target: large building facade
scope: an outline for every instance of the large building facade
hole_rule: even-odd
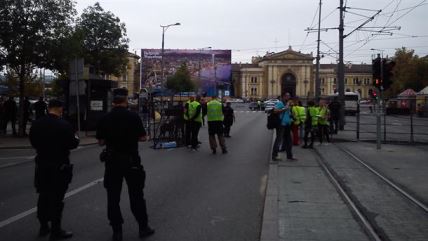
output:
[[[312,54],[305,54],[294,51],[291,47],[283,52],[268,54],[263,57],[253,58],[252,64],[234,64],[232,67],[232,79],[234,88],[235,96],[248,99],[260,99],[275,98],[283,93],[288,92],[293,96],[298,96],[304,98],[312,98],[315,94],[315,71],[314,58]],[[345,65],[345,90],[356,92],[360,92],[362,98],[368,98],[369,89],[371,89],[372,77],[372,70],[371,65],[363,64],[358,65]],[[337,87],[337,65],[333,64],[321,64],[320,69],[320,87],[321,95],[332,95]]]

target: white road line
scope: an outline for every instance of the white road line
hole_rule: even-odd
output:
[[[17,221],[23,218],[36,212],[37,210],[37,208],[35,207],[30,209],[12,217],[0,222],[0,228],[2,228],[7,225]],[[65,198],[68,198],[74,195],[99,183],[103,181],[103,177],[99,179],[95,180],[83,186],[66,193]]]

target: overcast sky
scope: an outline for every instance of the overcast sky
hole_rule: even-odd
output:
[[[267,52],[279,52],[287,49],[290,44],[294,50],[316,54],[316,45],[317,33],[308,33],[304,30],[309,27],[316,28],[318,19],[317,14],[319,0],[161,0],[98,0],[104,9],[112,12],[126,24],[128,36],[130,40],[130,51],[135,51],[139,54],[141,48],[161,48],[161,42],[162,30],[160,26],[180,22],[182,26],[175,26],[168,29],[165,35],[165,48],[184,49],[195,49],[209,46],[218,49],[232,49],[232,62],[251,62],[251,56],[263,55]],[[423,56],[428,55],[428,26],[427,22],[428,6],[428,0],[345,0],[348,11],[345,16],[345,35],[368,19],[363,16],[369,17],[375,14],[377,10],[382,10],[381,14],[364,27],[375,27],[396,26],[402,29],[392,31],[392,37],[386,33],[374,35],[370,32],[364,31],[356,31],[345,39],[345,62],[358,63],[371,63],[371,56],[380,51],[372,51],[371,48],[384,50],[384,55],[393,55],[396,48],[407,47],[415,50],[416,54]],[[336,63],[338,47],[338,31],[333,29],[321,33],[321,51],[325,54],[322,63]],[[323,0],[321,28],[336,28],[339,24],[338,10],[339,0]],[[88,6],[95,4],[96,0],[76,0],[79,13]]]

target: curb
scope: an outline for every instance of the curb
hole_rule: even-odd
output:
[[[278,241],[279,239],[278,207],[279,188],[278,185],[278,163],[272,162],[271,163],[273,143],[274,145],[275,132],[273,132],[271,147],[269,154],[269,166],[266,191],[263,212],[261,232],[260,237],[260,241]]]

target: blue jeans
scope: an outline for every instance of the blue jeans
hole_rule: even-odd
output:
[[[292,151],[291,127],[290,125],[289,125],[285,126],[281,126],[278,128],[276,128],[276,137],[273,148],[272,154],[272,158],[274,158],[278,156],[278,154],[280,146],[284,146],[287,156],[288,159],[293,158]]]

